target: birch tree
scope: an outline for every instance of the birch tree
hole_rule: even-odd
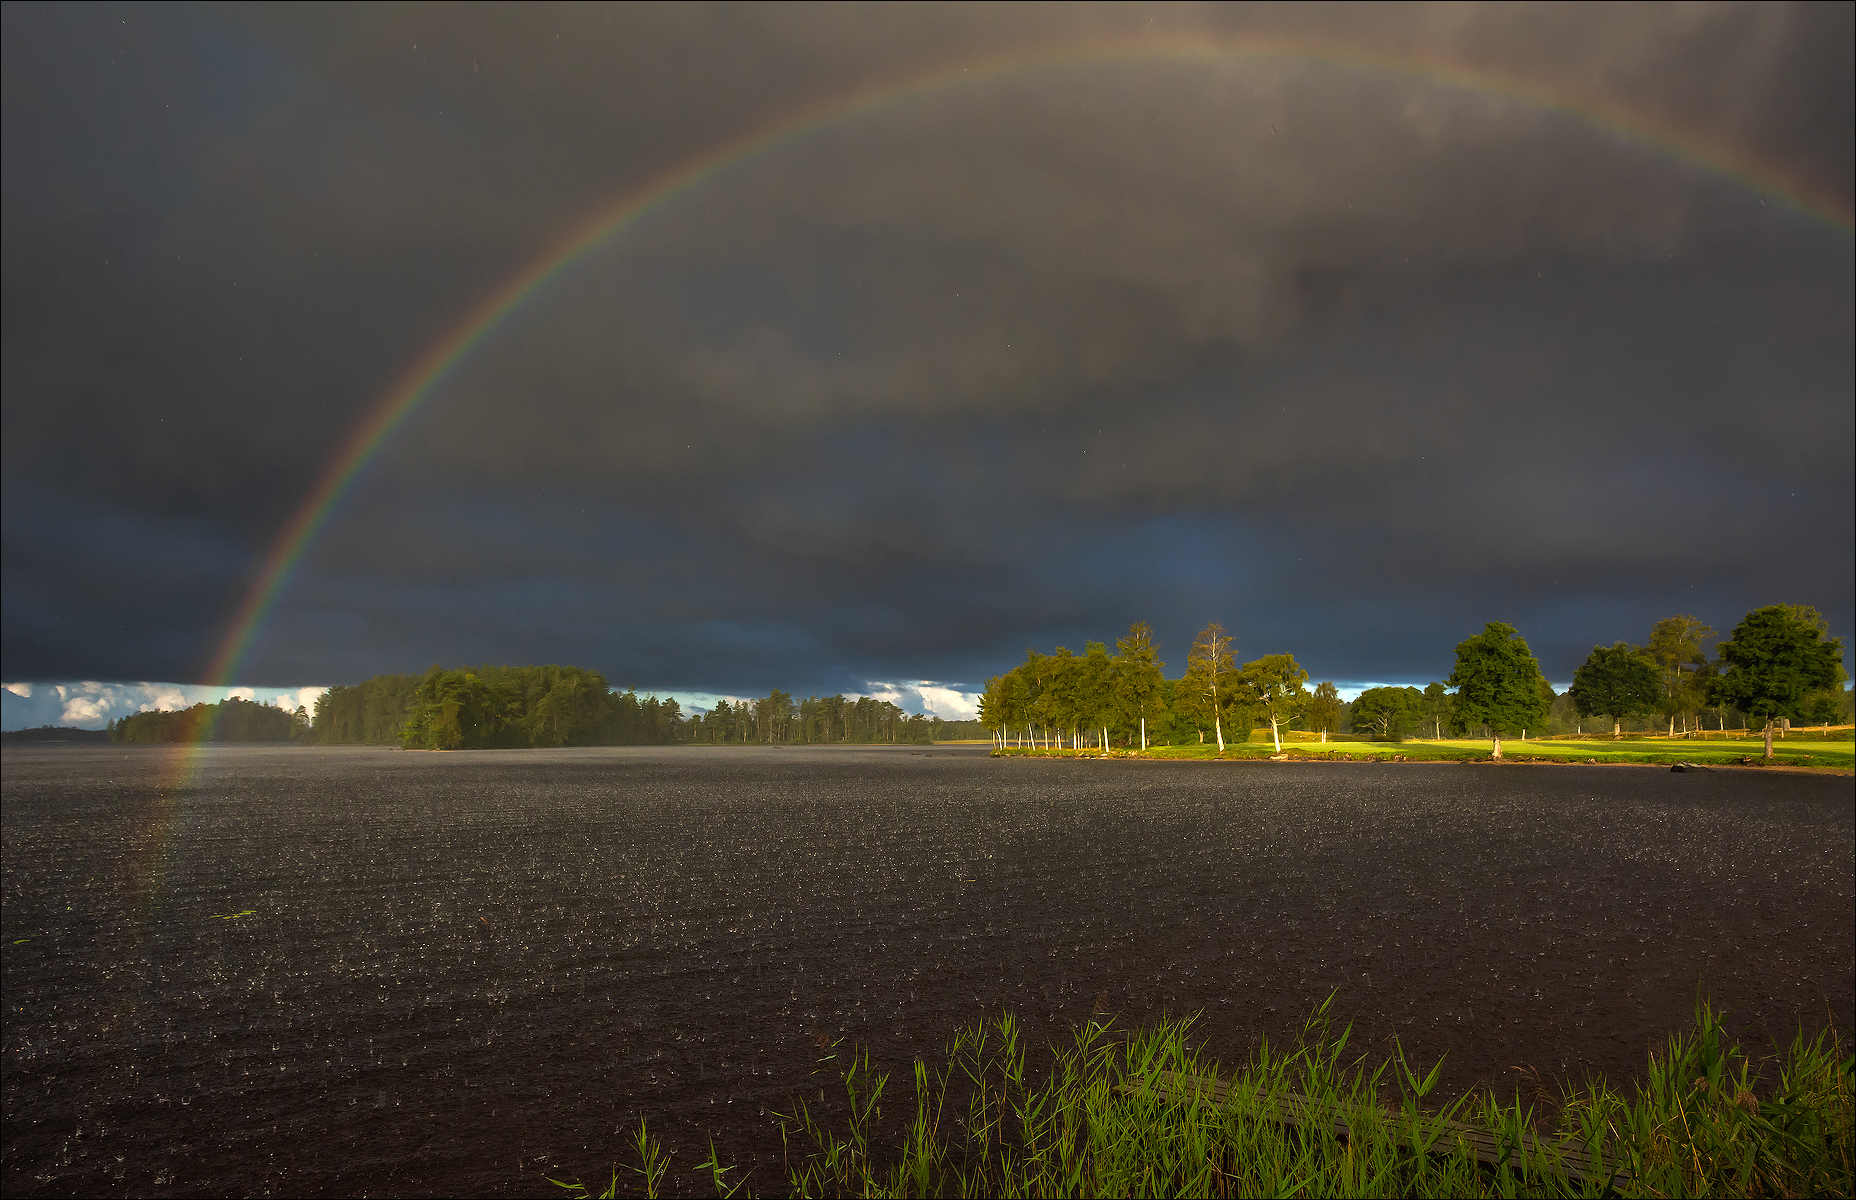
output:
[[[1147,722],[1150,717],[1157,720],[1165,711],[1163,664],[1157,660],[1157,645],[1151,628],[1145,621],[1130,625],[1128,634],[1117,642],[1118,655],[1115,660],[1114,691],[1116,707],[1121,719],[1131,728],[1138,726],[1141,751],[1148,750]]]
[[[1189,652],[1187,672],[1179,687],[1181,705],[1192,715],[1208,717],[1214,726],[1219,753],[1225,750],[1222,722],[1223,711],[1234,699],[1235,670],[1230,638],[1220,623],[1212,622],[1196,638]]]
[[[1298,665],[1290,653],[1267,655],[1245,665],[1238,676],[1247,698],[1261,709],[1270,723],[1275,752],[1281,754],[1281,729],[1306,707],[1310,698],[1305,686],[1310,674]]]

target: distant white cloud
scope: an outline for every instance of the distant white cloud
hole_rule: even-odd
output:
[[[177,711],[202,702],[211,703],[233,696],[292,709],[300,706],[313,710],[314,703],[327,687],[267,688],[242,686],[230,688],[160,682],[108,683],[93,680],[34,684],[21,682],[0,684],[0,728],[11,730],[49,725],[102,729],[111,720],[146,711]]]
[[[931,713],[947,720],[969,720],[977,715],[979,693],[964,692],[933,681],[867,681],[865,697],[886,701],[912,713]]]
[[[969,720],[977,718],[980,693],[960,691],[952,688],[923,682],[917,689],[929,711],[946,720]]]

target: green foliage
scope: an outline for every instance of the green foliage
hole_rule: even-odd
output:
[[[696,712],[676,731],[680,739],[703,744],[790,744],[900,743],[930,744],[937,740],[985,737],[987,729],[980,721],[945,721],[930,714],[910,714],[889,701],[869,697],[815,696],[800,699],[775,688],[765,696],[743,701],[719,700],[712,712]]]
[[[1420,726],[1429,737],[1442,738],[1445,732],[1453,726],[1455,718],[1454,699],[1443,682],[1432,682],[1422,690],[1417,717]]]
[[[1348,706],[1341,698],[1335,684],[1327,680],[1315,686],[1310,700],[1303,713],[1303,721],[1309,730],[1331,735],[1340,732],[1342,719],[1346,714]]]
[[[1371,731],[1378,741],[1400,741],[1421,717],[1424,697],[1415,687],[1387,687],[1370,688],[1362,692],[1350,707],[1351,726],[1355,733]]]
[[[215,704],[198,703],[184,710],[163,712],[145,711],[109,723],[108,732],[111,741],[121,743],[242,742],[282,742],[308,737],[307,713],[301,707],[294,713],[282,708],[232,696]]]
[[[1306,707],[1310,698],[1305,686],[1309,676],[1290,654],[1283,653],[1264,656],[1244,665],[1236,677],[1239,697],[1270,724],[1273,739],[1279,740],[1281,731]]]
[[[1477,635],[1457,645],[1456,666],[1447,682],[1455,690],[1454,717],[1459,729],[1490,728],[1497,736],[1529,728],[1543,728],[1547,709],[1540,686],[1543,680],[1532,651],[1512,626],[1492,621]]]
[[[1249,711],[1237,707],[1237,673],[1231,649],[1231,640],[1220,623],[1212,622],[1197,637],[1188,654],[1188,668],[1176,691],[1176,710],[1180,716],[1214,732],[1221,751],[1226,741],[1226,715],[1236,717],[1231,726],[1247,739],[1249,727]]]
[[[435,666],[421,676],[380,676],[352,686],[332,688],[317,701],[313,739],[322,744],[400,744],[419,749],[467,749],[629,744],[664,744],[677,740],[684,721],[677,701],[613,692],[601,674],[572,667],[548,666],[486,667],[448,670]]]
[[[1693,616],[1682,614],[1658,621],[1652,628],[1650,639],[1641,652],[1657,666],[1661,692],[1656,708],[1672,723],[1679,716],[1697,711],[1706,703],[1705,676],[1710,674],[1705,645],[1714,635],[1713,629]]]
[[[1718,673],[1709,685],[1708,700],[1715,704],[1729,704],[1764,721],[1778,718],[1807,719],[1806,702],[1813,693],[1840,684],[1842,649],[1841,638],[1827,638],[1814,610],[1776,604],[1750,612],[1718,647],[1720,662]]]
[[[1163,724],[1169,710],[1163,671],[1164,664],[1157,659],[1157,646],[1150,626],[1145,621],[1130,625],[1128,634],[1117,642],[1118,655],[1114,661],[1112,688],[1113,692],[1115,725],[1134,732],[1145,728],[1150,739]]]
[[[1568,693],[1580,716],[1609,715],[1614,722],[1652,710],[1666,694],[1664,684],[1652,662],[1638,649],[1620,641],[1610,648],[1595,646],[1585,661],[1575,672],[1573,684]]]

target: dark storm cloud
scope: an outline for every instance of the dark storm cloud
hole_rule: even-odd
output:
[[[436,662],[567,660],[645,687],[859,689],[871,678],[976,682],[1035,644],[1112,637],[1132,619],[1153,619],[1178,661],[1198,624],[1224,619],[1244,656],[1288,648],[1324,677],[1438,677],[1455,642],[1492,618],[1520,624],[1558,679],[1592,643],[1643,637],[1654,618],[1690,610],[1724,629],[1754,603],[1805,601],[1851,629],[1852,266],[1850,233],[1678,155],[1514,95],[1357,63],[1401,58],[1544,86],[1723,147],[1843,213],[1851,195],[1851,10],[1836,8],[754,8],[6,9],[5,54],[5,670],[8,677],[188,678],[204,662],[265,550],[349,432],[433,340],[579,221],[669,170],[832,98],[970,62],[1035,61],[844,114],[733,163],[592,252],[491,331],[375,463],[318,542],[246,670],[248,683],[330,682]],[[1192,40],[1259,34],[1333,48],[1327,56],[1179,54]],[[1128,52],[1067,60],[1055,47],[1108,42]]]

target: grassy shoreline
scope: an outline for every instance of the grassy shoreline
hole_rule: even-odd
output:
[[[943,1067],[913,1064],[914,1101],[899,1104],[901,1120],[881,1120],[889,1082],[862,1051],[820,1060],[840,1079],[848,1106],[842,1129],[828,1125],[803,1099],[776,1115],[787,1150],[783,1194],[879,1196],[1346,1195],[1495,1196],[1849,1195],[1856,1184],[1851,1157],[1856,1148],[1855,1063],[1832,1028],[1808,1040],[1801,1031],[1782,1055],[1756,1062],[1726,1032],[1721,1014],[1698,1002],[1694,1029],[1670,1037],[1629,1095],[1597,1079],[1567,1090],[1555,1114],[1479,1092],[1439,1105],[1429,1100],[1441,1067],[1413,1068],[1399,1047],[1378,1063],[1349,1053],[1350,1027],[1334,1028],[1330,998],[1311,1015],[1292,1047],[1262,1044],[1246,1063],[1229,1072],[1194,1048],[1191,1017],[1124,1032],[1109,1017],[1090,1021],[1039,1078],[1028,1070],[1024,1030],[1010,1014],[956,1034]],[[637,1165],[613,1170],[604,1198],[629,1190],[658,1195],[670,1162],[664,1148],[642,1124],[632,1139]],[[752,1194],[736,1169],[722,1166],[714,1145],[697,1169],[721,1195]],[[596,1194],[583,1184],[553,1181],[576,1200]]]

